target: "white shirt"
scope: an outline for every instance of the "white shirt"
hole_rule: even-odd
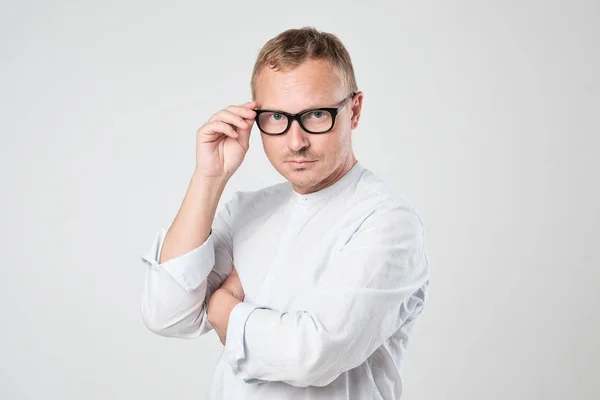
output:
[[[275,400],[296,399],[399,399],[402,392],[401,369],[411,329],[424,308],[429,278],[429,265],[425,249],[424,228],[419,215],[403,196],[398,194],[358,162],[346,175],[329,187],[308,195],[300,195],[286,182],[253,192],[237,192],[217,214],[209,237],[204,244],[188,253],[159,265],[160,254],[166,230],[159,232],[148,254],[143,257],[148,266],[142,304],[143,319],[149,329],[159,335],[191,339],[213,330],[205,314],[207,299],[236,266],[245,294],[244,302],[236,305],[230,316],[225,346],[215,369],[208,398],[212,400],[245,399]]]

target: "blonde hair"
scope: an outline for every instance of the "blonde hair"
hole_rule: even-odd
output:
[[[251,82],[252,98],[255,98],[255,90],[258,77],[263,68],[268,67],[277,70],[293,69],[307,60],[326,60],[331,64],[340,77],[341,81],[350,92],[358,91],[354,70],[349,53],[339,38],[331,33],[321,32],[312,27],[304,27],[299,29],[288,29],[266,42],[260,51],[254,66]]]

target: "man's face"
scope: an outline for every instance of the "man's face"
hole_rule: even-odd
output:
[[[262,135],[262,143],[268,158],[277,171],[293,184],[295,190],[301,193],[310,193],[327,186],[337,178],[350,165],[355,161],[351,145],[351,131],[357,126],[362,102],[362,92],[350,99],[336,116],[334,127],[329,132],[321,134],[311,134],[302,129],[297,120],[293,121],[288,131],[279,136]],[[276,71],[265,67],[259,74],[255,89],[255,99],[259,109],[277,110],[294,114],[309,109],[324,107],[337,108],[350,93],[345,90],[341,80],[327,61],[317,60],[310,60],[293,69]],[[293,161],[308,161],[302,164]],[[273,118],[282,118],[278,114]],[[315,116],[322,117],[322,113]]]

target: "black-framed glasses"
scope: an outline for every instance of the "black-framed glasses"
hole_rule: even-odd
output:
[[[353,92],[343,100],[339,106],[330,108],[317,108],[306,110],[293,114],[277,110],[257,109],[255,120],[260,131],[264,134],[274,136],[286,133],[295,119],[299,124],[306,132],[313,134],[321,134],[326,133],[332,130],[335,124],[335,120],[340,111],[346,104],[351,99],[357,94]]]

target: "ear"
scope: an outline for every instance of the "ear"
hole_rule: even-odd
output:
[[[352,113],[351,120],[351,129],[356,129],[358,125],[361,113],[364,94],[359,90],[351,101],[351,109]]]

